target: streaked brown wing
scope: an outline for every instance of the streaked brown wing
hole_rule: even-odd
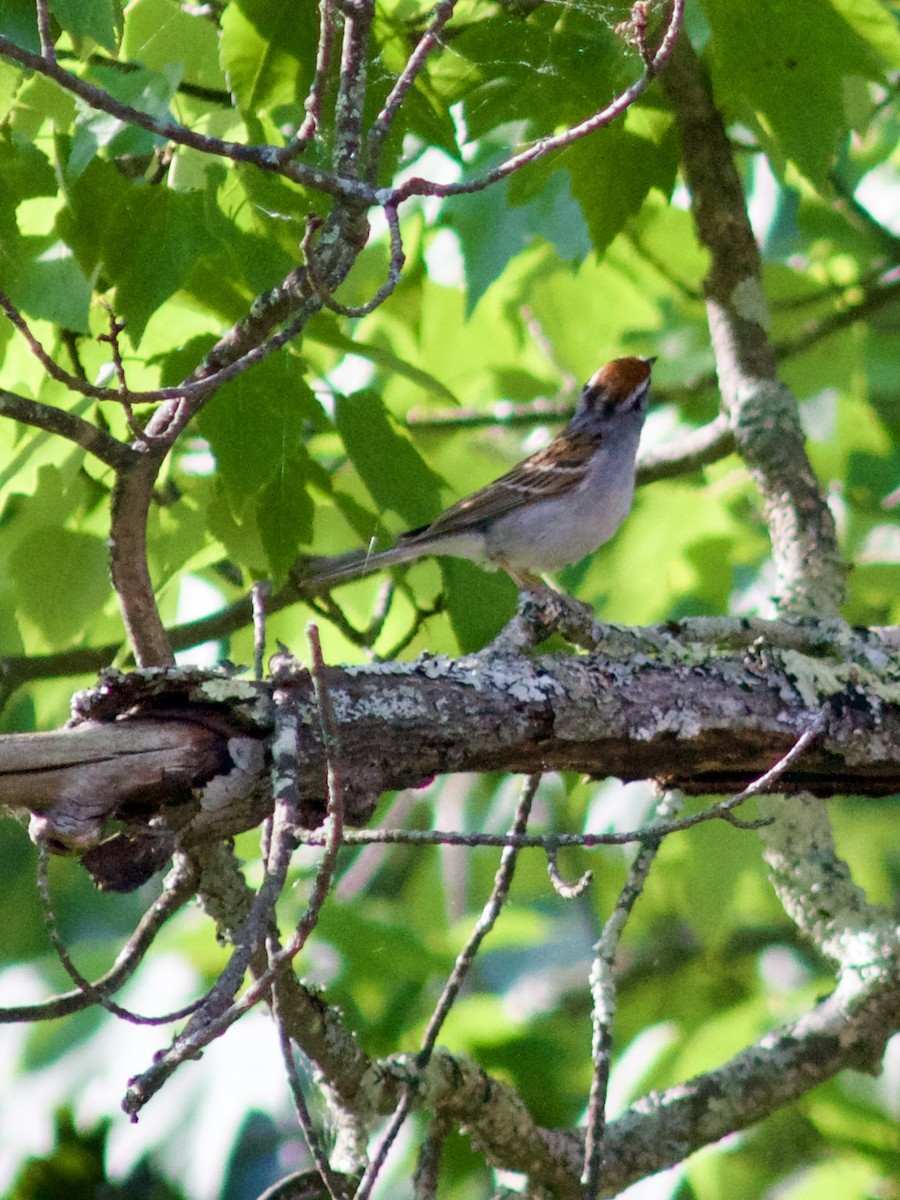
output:
[[[591,456],[599,444],[600,435],[581,431],[572,433],[563,433],[546,448],[525,460],[499,479],[453,505],[437,517],[431,525],[411,532],[410,537],[464,532],[480,525],[485,521],[501,516],[528,500],[550,499],[578,485],[584,479]]]

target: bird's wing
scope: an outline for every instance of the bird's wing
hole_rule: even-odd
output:
[[[455,534],[472,530],[526,503],[555,497],[579,485],[586,475],[591,458],[600,441],[600,435],[584,431],[564,432],[547,447],[528,458],[497,480],[448,508],[429,525],[409,532],[402,540]]]

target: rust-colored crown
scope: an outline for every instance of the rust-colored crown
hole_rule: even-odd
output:
[[[633,394],[635,389],[648,380],[655,358],[622,357],[611,361],[595,373],[589,381],[588,387],[602,392],[606,397],[625,399]]]

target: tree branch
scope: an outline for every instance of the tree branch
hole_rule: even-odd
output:
[[[359,179],[363,178],[364,166],[361,160],[363,117],[367,91],[369,39],[374,12],[374,0],[340,0],[339,6],[343,14],[343,37],[337,96],[335,104],[335,130],[332,160],[336,175]]]
[[[6,37],[0,35],[0,55],[52,80],[96,110],[108,113],[125,123],[135,125],[164,139],[205,153],[239,162],[248,162],[265,171],[281,174],[294,182],[339,199],[370,205],[379,203],[379,199],[373,190],[357,179],[343,178],[330,172],[298,163],[284,157],[282,148],[269,145],[250,146],[197,133],[175,121],[158,119],[121,101],[40,55],[19,46]]]
[[[781,779],[783,790],[887,795],[900,786],[900,707],[890,699],[900,668],[882,652],[816,657],[758,642],[746,652],[730,656],[721,648],[686,644],[670,634],[648,639],[611,630],[608,648],[586,655],[530,658],[484,653],[457,662],[436,660],[322,672],[336,711],[347,715],[339,724],[346,823],[366,824],[379,794],[449,771],[556,770],[632,779],[655,778],[693,794],[736,792],[767,771],[809,727],[812,713],[825,712],[823,735]],[[271,790],[261,772],[263,740],[271,736],[270,705],[225,719],[212,711],[231,695],[259,706],[271,688],[203,671],[166,671],[126,676],[106,675],[99,691],[85,695],[80,712],[90,723],[62,732],[0,737],[0,765],[5,803],[39,813],[40,834],[81,853],[100,842],[104,822],[113,815],[128,820],[132,838],[160,841],[168,812],[183,846],[228,837],[259,824],[271,811]],[[322,821],[326,757],[311,680],[305,671],[282,662],[276,676],[305,733],[298,750],[301,828],[314,828]],[[155,815],[164,825],[147,825]]]
[[[377,184],[377,175],[380,150],[390,130],[391,125],[407,93],[424,67],[428,57],[439,44],[443,29],[452,16],[457,0],[438,0],[433,9],[428,24],[370,128],[367,140],[367,180],[373,186]]]
[[[795,398],[777,378],[775,352],[767,336],[768,314],[762,286],[759,253],[747,215],[745,200],[722,119],[714,104],[699,61],[687,39],[681,40],[661,81],[675,114],[682,140],[682,158],[693,201],[693,212],[699,239],[711,251],[712,261],[706,284],[708,317],[725,409],[741,455],[747,463],[764,499],[779,584],[779,605],[786,613],[835,616],[845,593],[845,572],[837,545],[833,520],[807,458]]]
[[[594,956],[589,979],[592,998],[592,1058],[593,1068],[585,1134],[584,1164],[581,1176],[585,1200],[595,1200],[599,1196],[603,1173],[607,1094],[612,1057],[612,1034],[617,1002],[614,968],[616,955],[626,923],[648,877],[661,843],[655,841],[642,844],[630,866],[625,883],[593,949]],[[660,804],[657,815],[666,820],[677,811],[679,803],[674,793],[669,793]]]
[[[133,452],[129,446],[119,441],[106,432],[73,413],[39,402],[31,400],[0,388],[0,415],[70,440],[112,468],[120,469],[133,462]]]
[[[297,132],[280,153],[282,161],[292,158],[303,152],[309,142],[317,136],[322,116],[323,95],[329,72],[335,27],[334,10],[335,0],[319,0],[319,36],[313,80],[304,103],[305,116]]]

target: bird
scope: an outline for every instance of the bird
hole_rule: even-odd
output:
[[[496,480],[450,506],[428,524],[401,534],[393,547],[377,552],[358,550],[340,555],[307,558],[300,583],[305,591],[317,593],[383,569],[427,556],[452,555],[505,571],[523,593],[545,586],[538,577],[579,561],[611,539],[632,508],[637,449],[650,398],[651,370],[656,358],[617,357],[594,373],[583,387],[571,422],[545,447]]]

